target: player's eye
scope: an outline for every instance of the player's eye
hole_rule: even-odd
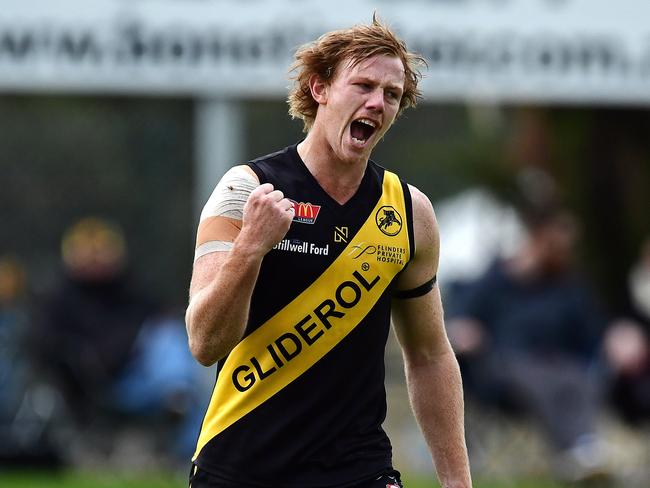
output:
[[[400,98],[400,94],[396,91],[392,91],[392,90],[387,92],[387,97],[389,100],[394,102],[399,100]]]

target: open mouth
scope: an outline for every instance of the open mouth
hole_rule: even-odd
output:
[[[358,143],[365,143],[372,136],[376,129],[377,124],[373,121],[365,118],[361,118],[354,121],[350,124],[350,130],[351,136],[354,141]]]

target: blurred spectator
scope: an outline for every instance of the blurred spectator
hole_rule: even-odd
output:
[[[650,323],[650,235],[645,240],[641,247],[639,257],[637,263],[632,267],[629,277],[629,286],[632,306],[636,312],[636,315],[646,323]]]
[[[155,309],[140,294],[133,290],[127,280],[126,265],[126,246],[121,230],[99,219],[89,218],[80,221],[71,227],[64,235],[61,249],[65,275],[52,295],[47,298],[40,331],[35,338],[38,342],[40,357],[62,390],[74,414],[80,419],[84,417],[105,400],[103,397],[108,388],[117,378],[132,355],[135,341],[144,321]]]
[[[34,381],[32,366],[28,352],[28,336],[31,318],[28,312],[28,304],[26,286],[26,273],[21,263],[13,256],[5,255],[0,258],[0,465],[16,466],[37,465],[58,466],[61,461],[56,450],[51,442],[48,431],[52,402],[46,391],[38,389]]]
[[[21,350],[24,346],[24,337],[27,331],[27,318],[25,310],[24,295],[25,274],[23,268],[15,258],[8,256],[0,256],[0,420],[5,421],[11,418],[18,408],[27,379],[27,373],[24,358]]]
[[[127,270],[127,248],[123,234],[117,226],[98,218],[85,218],[73,225],[63,236],[61,250],[65,273],[61,283],[46,301],[39,330],[35,337],[43,368],[64,394],[68,406],[78,426],[86,427],[99,418],[113,415],[119,421],[132,418],[142,421],[158,420],[179,422],[190,417],[197,403],[194,385],[197,369],[188,351],[183,321],[178,316],[163,314],[131,284]],[[188,433],[182,432],[167,444],[178,448],[178,436],[187,437]],[[199,425],[188,426],[195,438]],[[193,448],[183,444],[181,457]]]
[[[613,375],[610,392],[612,403],[627,421],[634,423],[650,421],[650,236],[642,244],[637,262],[631,268],[628,281],[629,308],[617,319],[607,331],[604,346],[605,357]]]
[[[445,242],[441,249],[441,262],[445,264],[438,273],[438,279],[447,293],[449,286],[460,286],[464,283],[475,280],[484,273],[495,257],[509,257],[517,250],[523,238],[524,232],[518,215],[513,207],[504,203],[485,188],[472,188],[452,197],[436,203],[436,217]],[[450,297],[445,299],[451,299],[455,296],[452,290]]]
[[[497,260],[482,277],[472,284],[454,302],[457,309],[449,311],[449,336],[461,362],[468,395],[479,402],[531,415],[539,421],[556,453],[556,465],[559,475],[567,479],[576,480],[603,473],[604,459],[595,427],[600,395],[598,383],[592,374],[591,366],[597,356],[604,322],[589,291],[573,271],[573,253],[578,233],[578,225],[572,213],[544,199],[528,201],[521,213],[527,236],[520,248],[511,258]]]

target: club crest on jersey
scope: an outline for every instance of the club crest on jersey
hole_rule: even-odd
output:
[[[317,218],[320,211],[321,207],[320,205],[315,205],[311,203],[298,202],[291,200],[294,210],[294,216],[293,221],[295,222],[309,224],[314,224]]]
[[[393,206],[382,206],[377,212],[375,218],[377,226],[385,235],[392,236],[398,235],[402,228],[402,218],[398,211]]]

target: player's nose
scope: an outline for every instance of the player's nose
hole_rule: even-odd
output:
[[[366,109],[382,112],[384,111],[385,103],[383,90],[377,88],[370,93],[366,102]]]

